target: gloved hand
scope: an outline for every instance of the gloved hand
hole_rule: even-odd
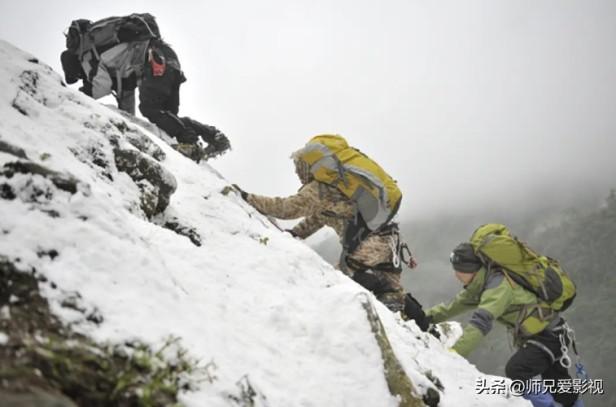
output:
[[[291,229],[286,229],[285,232],[287,232],[293,236],[293,237],[297,237],[297,234]]]
[[[236,184],[232,184],[233,187],[239,192],[242,199],[246,201],[249,194],[242,189]]]
[[[436,326],[437,325],[431,324],[430,324],[428,329],[427,332],[429,333],[437,339],[441,340],[441,336],[440,332]]]
[[[217,151],[221,152],[225,151],[230,148],[230,143],[228,139],[222,132],[219,132],[215,134],[213,142],[214,146],[216,147]]]
[[[432,321],[432,317],[426,315],[420,303],[413,297],[411,293],[406,293],[404,298],[404,302],[403,317],[407,320],[414,320],[417,325],[422,331],[426,332],[428,329]]]
[[[204,151],[204,155],[206,159],[215,157],[224,153],[230,149],[230,144],[228,140],[224,134],[220,132],[217,132],[209,142],[207,140],[208,144]]]

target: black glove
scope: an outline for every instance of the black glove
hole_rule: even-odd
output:
[[[436,325],[432,324],[431,321],[432,320],[430,316],[430,324],[427,332],[428,332],[435,337],[435,338],[440,340],[441,336],[441,335]]]
[[[431,320],[432,322],[432,317],[426,315],[420,303],[408,292],[405,297],[404,313],[407,319],[411,319],[415,321],[418,326],[422,331],[426,332],[430,326]]]
[[[214,136],[214,140],[213,144],[216,146],[219,151],[223,151],[229,149],[230,147],[230,143],[227,137],[226,137],[221,131]]]
[[[287,232],[293,236],[294,237],[298,237],[298,235],[291,229],[286,229],[285,232]]]
[[[248,196],[248,193],[243,190],[236,184],[232,184],[233,187],[239,192],[242,199],[246,201]]]
[[[223,133],[219,132],[215,135],[208,141],[208,145],[205,149],[205,154],[208,158],[212,158],[225,153],[226,151],[230,149],[230,144],[226,136]]]

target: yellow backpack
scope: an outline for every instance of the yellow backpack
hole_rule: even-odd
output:
[[[360,151],[350,146],[342,136],[325,134],[313,137],[295,156],[308,164],[311,172],[316,180],[336,187],[347,197],[356,203],[358,210],[369,229],[373,231],[378,229],[390,221],[396,213],[401,202],[402,194],[395,181],[376,163]]]

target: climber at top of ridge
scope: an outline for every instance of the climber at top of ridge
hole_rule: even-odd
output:
[[[289,231],[295,237],[305,239],[324,226],[333,227],[344,247],[337,267],[356,282],[375,294],[376,298],[394,312],[401,311],[404,318],[414,319],[422,330],[428,330],[428,325],[422,308],[410,293],[405,294],[400,281],[404,251],[410,254],[407,245],[401,242],[398,226],[392,219],[397,212],[402,196],[395,181],[376,163],[360,151],[350,146],[344,138],[338,135],[322,135],[312,138],[303,148],[292,154],[295,171],[302,185],[297,194],[284,198],[273,198],[247,193],[237,186],[242,198],[263,214],[281,219],[305,218]],[[411,255],[407,260],[411,268],[416,265]]]
[[[82,19],[73,21],[66,34],[66,48],[61,55],[61,60],[66,82],[71,85],[81,79],[84,85],[78,89],[89,96],[98,99],[110,94],[114,94],[119,108],[131,114],[135,114],[135,88],[139,89],[139,110],[145,117],[179,142],[173,148],[197,162],[225,153],[231,146],[226,136],[214,126],[206,125],[188,117],[178,117],[180,98],[180,84],[186,81],[176,52],[161,39],[159,30],[154,17],[149,14],[132,14],[124,17],[110,17],[94,22]]]

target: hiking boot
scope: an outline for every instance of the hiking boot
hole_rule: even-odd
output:
[[[199,163],[202,158],[204,154],[204,150],[197,144],[181,143],[171,146],[178,152],[196,162]]]
[[[207,147],[203,150],[204,152],[203,159],[208,160],[206,159],[212,158],[225,153],[226,151],[230,149],[230,144],[228,138],[221,132],[215,133],[215,135],[211,143],[208,143]]]

